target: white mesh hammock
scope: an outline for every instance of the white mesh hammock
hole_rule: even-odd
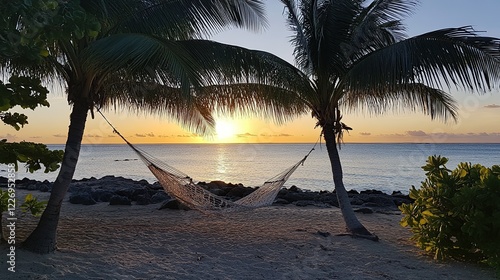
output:
[[[167,194],[190,208],[204,212],[208,212],[217,210],[234,211],[249,209],[272,205],[281,188],[288,179],[297,168],[304,163],[307,158],[314,149],[315,145],[304,158],[285,170],[273,177],[269,179],[261,186],[248,195],[236,201],[232,201],[216,195],[196,184],[193,181],[189,176],[140,149],[133,145],[121,135],[99,110],[98,111],[113,129],[115,133],[119,136],[133,149],[154,175]]]

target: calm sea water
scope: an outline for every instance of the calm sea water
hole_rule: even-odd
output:
[[[459,162],[465,161],[489,166],[500,163],[500,144],[345,144],[340,151],[344,172],[344,181],[346,188],[358,190],[375,189],[390,193],[395,190],[407,193],[411,185],[420,186],[420,182],[424,180],[424,173],[421,168],[429,155],[439,154],[449,158],[448,168],[455,168]],[[168,164],[182,171],[198,181],[221,180],[234,183],[242,183],[246,186],[257,186],[302,159],[312,147],[312,144],[170,144],[166,145],[137,145],[142,149]],[[110,175],[121,176],[133,179],[145,179],[151,182],[156,180],[134,152],[127,145],[83,145],[80,158],[74,178],[77,179]],[[315,190],[333,190],[332,174],[326,148],[318,145],[303,166],[299,167],[285,186],[295,185],[302,189]],[[39,172],[32,174],[19,170],[18,178],[28,177],[33,179],[53,181],[57,174]],[[63,145],[48,145],[52,149],[63,149]]]

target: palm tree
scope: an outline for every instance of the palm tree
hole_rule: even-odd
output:
[[[336,193],[347,228],[354,235],[377,240],[376,236],[370,233],[357,219],[352,209],[342,178],[342,169],[337,146],[341,144],[343,132],[352,129],[343,122],[343,111],[362,110],[377,114],[393,109],[419,110],[433,118],[456,119],[457,108],[452,97],[443,90],[443,83],[449,89],[451,85],[467,90],[485,91],[497,83],[500,77],[500,39],[480,37],[469,27],[452,28],[434,31],[407,39],[401,19],[412,12],[418,1],[414,0],[376,0],[372,1],[356,0],[304,0],[300,1],[282,0],[286,8],[290,29],[294,32],[292,40],[296,64],[311,81],[309,91],[299,93],[312,112],[323,132],[331,164]]]
[[[64,86],[72,109],[68,134],[62,166],[54,183],[48,204],[36,228],[23,244],[24,248],[39,253],[52,252],[56,247],[56,232],[62,203],[76,168],[88,113],[93,114],[94,108],[128,108],[167,115],[198,134],[208,132],[214,123],[210,106],[205,105],[202,98],[196,97],[196,89],[213,84],[221,84],[239,81],[258,81],[262,78],[255,74],[257,70],[248,63],[228,64],[226,68],[216,63],[218,55],[223,55],[225,45],[203,40],[204,37],[230,26],[242,27],[257,30],[265,23],[262,0],[223,0],[215,1],[193,0],[156,0],[152,1],[112,0],[89,0],[85,1],[49,1],[54,13],[46,23],[44,33],[47,38],[56,38],[47,47],[46,57],[37,65],[27,65],[18,59],[4,59],[2,63],[4,71],[21,73],[38,77],[50,83],[61,82]],[[282,115],[291,115],[301,113],[301,107],[292,104],[288,108],[266,98],[260,101],[256,99],[255,106],[262,108],[259,104]],[[9,19],[16,29],[31,21],[18,14],[15,20]],[[284,61],[272,57],[274,62],[263,62],[262,67],[269,69],[281,64],[287,67]],[[203,55],[200,45],[216,50],[213,57]],[[252,51],[231,47],[233,55],[247,52],[251,57]],[[237,61],[237,57],[232,57],[232,62]]]
[[[294,53],[298,74],[288,67],[286,71],[269,71],[269,78],[275,78],[282,73],[286,73],[287,89],[279,86],[275,90],[282,92],[285,102],[299,102],[308,107],[322,130],[331,164],[336,194],[347,229],[352,235],[378,241],[377,236],[366,229],[355,215],[343,182],[343,173],[338,148],[342,142],[344,132],[352,129],[343,122],[344,112],[361,111],[379,114],[392,110],[422,111],[433,119],[456,120],[457,108],[454,99],[443,89],[453,86],[463,90],[483,92],[498,84],[500,76],[500,39],[481,37],[470,27],[450,28],[431,32],[410,38],[405,35],[401,19],[412,12],[418,1],[414,0],[375,0],[371,1],[357,0],[280,0],[285,6],[287,22],[293,34],[291,41],[294,47]],[[217,87],[214,91],[207,90],[206,94],[211,96],[211,100],[228,100],[225,94],[235,94],[239,96],[245,90],[244,85],[234,85],[229,87]],[[261,92],[264,96],[269,92],[267,88]]]

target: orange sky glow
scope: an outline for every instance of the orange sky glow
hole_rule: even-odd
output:
[[[379,116],[356,112],[345,112],[343,121],[353,129],[349,134],[345,134],[345,142],[368,143],[386,142],[449,143],[470,143],[475,142],[500,143],[500,91],[496,90],[482,94],[463,93],[459,90],[450,90],[460,108],[458,121],[445,123],[438,121],[431,121],[429,117],[418,113],[392,112]],[[293,121],[280,126],[271,121],[252,118],[241,118],[233,119],[227,116],[220,116],[215,135],[202,137],[182,128],[166,116],[153,116],[141,113],[105,111],[107,117],[131,143],[297,143],[316,142],[321,131],[315,127],[315,120],[307,114]],[[472,25],[477,30],[488,31],[484,36],[500,37],[500,26],[497,22],[497,13],[500,9],[500,0],[469,1],[447,0],[424,0],[413,16],[406,21],[411,36],[440,28]],[[50,144],[65,143],[68,129],[70,108],[61,89],[52,91],[49,95],[50,108],[38,108],[34,111],[27,111],[16,108],[12,111],[25,112],[28,116],[29,124],[19,131],[4,125],[0,125],[0,139],[7,139],[11,141],[29,141]],[[290,33],[287,31],[282,13],[283,9],[278,0],[267,6],[270,27],[266,31],[256,34],[240,30],[232,30],[216,35],[213,40],[254,49],[261,49],[275,54],[292,63],[293,50],[288,42]],[[89,144],[124,143],[112,130],[100,115],[96,114],[94,120],[89,117],[83,142]]]

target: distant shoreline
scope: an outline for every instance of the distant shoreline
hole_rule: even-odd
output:
[[[133,205],[164,204],[174,199],[166,194],[158,181],[152,184],[145,180],[137,180],[109,175],[101,178],[86,178],[79,180],[73,180],[68,190],[67,198],[70,203],[76,204],[91,205],[99,203],[108,203],[112,205]],[[409,196],[399,192],[388,194],[378,190],[372,190],[360,191],[348,190],[352,206],[359,212],[368,213],[394,211],[399,211],[398,206],[404,203],[411,203]],[[273,205],[317,206],[323,208],[339,207],[335,191],[315,191],[303,190],[294,185],[288,188],[282,188]],[[245,196],[252,192],[255,188],[219,181],[199,182],[198,185],[217,195],[231,200],[235,200]],[[25,178],[16,181],[16,188],[31,191],[50,192],[53,182],[32,180]],[[0,187],[7,188],[7,177],[0,177]]]
[[[429,145],[493,145],[500,145],[500,142],[438,142],[346,142],[341,145],[384,145],[402,144]],[[146,143],[134,142],[133,145],[262,145],[301,145],[310,144],[314,146],[315,142],[294,142],[290,143],[284,142],[285,143],[277,142],[266,142],[244,143]],[[125,143],[82,143],[82,145],[128,145]],[[64,143],[44,143],[45,145],[56,146],[64,146]],[[324,141],[321,141],[322,145],[325,145]]]

